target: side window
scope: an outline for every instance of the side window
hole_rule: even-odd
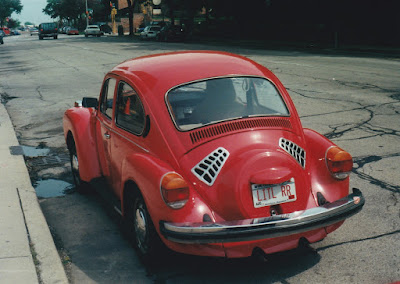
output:
[[[127,84],[123,82],[121,82],[118,87],[118,93],[116,111],[116,124],[121,127],[135,134],[139,135],[143,133],[145,122],[145,116],[143,107],[139,97],[134,89]]]
[[[107,117],[112,118],[112,113],[114,92],[116,84],[116,80],[114,78],[110,78],[104,83],[103,88],[102,95],[102,99],[100,107],[100,111],[107,116]]]

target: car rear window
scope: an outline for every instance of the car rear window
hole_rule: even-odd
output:
[[[179,130],[189,130],[203,126],[212,123],[246,117],[261,116],[289,116],[289,112],[285,103],[282,97],[274,85],[268,80],[264,78],[254,77],[231,77],[227,78],[217,78],[199,82],[192,83],[174,88],[167,95],[167,104],[172,117]]]
[[[43,23],[42,25],[41,23],[41,28],[46,29],[54,29],[56,28],[56,24],[54,23]]]

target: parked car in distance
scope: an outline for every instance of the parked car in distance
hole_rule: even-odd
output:
[[[21,35],[20,31],[16,30],[18,29],[13,29],[12,31],[11,29],[10,35]]]
[[[61,27],[59,30],[59,33],[64,34],[66,34],[68,29],[71,27],[67,26],[63,26],[65,27]]]
[[[79,30],[77,28],[73,27],[69,27],[66,32],[67,35],[79,35]]]
[[[233,258],[246,257],[261,253],[267,254],[294,249],[298,246],[319,241],[341,226],[344,220],[360,211],[365,201],[360,190],[354,189],[349,195],[349,177],[353,164],[351,155],[317,132],[302,127],[297,111],[285,87],[270,70],[245,57],[225,52],[199,51],[188,51],[145,56],[125,61],[114,68],[105,75],[99,98],[86,98],[64,113],[63,129],[70,156],[72,174],[77,190],[91,181],[118,213],[124,218],[132,233],[130,237],[142,258],[149,259],[156,256],[164,245],[177,252],[196,255]]]
[[[3,39],[5,35],[3,31],[1,29],[0,31],[0,44],[4,44],[4,40]]]
[[[58,27],[56,23],[51,22],[49,23],[41,23],[39,26],[39,31],[38,35],[40,40],[41,40],[46,37],[52,37],[55,39],[59,38],[58,37]]]
[[[100,26],[100,30],[101,30],[103,35],[106,34],[110,34],[112,33],[112,29],[109,25],[105,24],[104,24]]]
[[[7,27],[0,27],[0,30],[4,32],[2,33],[6,34],[4,35],[7,36],[11,35],[11,32],[9,28]]]
[[[158,35],[157,34],[157,39],[161,41],[182,41],[184,40],[186,35],[185,31],[182,26],[174,25],[164,25],[166,26],[162,27]]]
[[[157,38],[158,35],[161,29],[161,27],[159,26],[148,26],[144,28],[143,32],[141,32],[140,37],[141,35],[141,39],[153,39]]]
[[[29,29],[30,35],[30,36],[35,35],[37,35],[39,32],[40,31],[36,28],[31,28]]]
[[[89,35],[94,36],[100,37],[102,34],[102,33],[98,25],[88,25],[84,31],[85,37],[88,37]]]

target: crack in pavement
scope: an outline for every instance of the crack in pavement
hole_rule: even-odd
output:
[[[42,94],[39,89],[40,89],[41,86],[38,86],[36,89],[37,93],[38,92],[40,100],[45,101]]]
[[[400,137],[400,131],[398,130],[382,126],[373,125],[372,122],[376,115],[376,110],[388,105],[398,104],[398,102],[392,102],[375,105],[370,105],[364,106],[360,103],[349,100],[340,100],[361,106],[359,107],[327,113],[317,114],[301,117],[314,117],[331,114],[343,113],[355,111],[364,111],[368,113],[368,117],[358,122],[343,123],[338,125],[327,125],[333,130],[322,135],[331,140],[341,138],[347,133],[355,130],[359,130],[369,134],[367,136],[347,139],[341,139],[344,141],[360,140],[375,137],[380,137],[388,135]],[[354,158],[353,160],[357,167],[353,168],[353,172],[360,178],[367,181],[371,184],[376,185],[386,190],[396,193],[400,193],[400,186],[383,181],[361,171],[366,164],[377,162],[385,158],[400,157],[400,153],[395,153],[381,156],[373,155]],[[316,97],[306,95],[301,92],[310,92],[305,90],[295,90],[287,89],[299,95],[310,99],[332,101],[337,101],[337,99]],[[368,83],[364,88],[376,88],[386,92],[393,92]],[[393,99],[400,97],[399,94],[389,96]],[[361,84],[352,84],[356,86],[361,86]],[[396,110],[394,110],[395,114],[399,114]],[[312,92],[319,94],[323,92]]]
[[[349,241],[341,242],[336,244],[328,245],[324,247],[318,248],[316,250],[317,252],[322,251],[323,251],[330,248],[347,244],[351,244],[364,241],[373,240],[388,236],[394,235],[400,233],[400,230],[395,230],[395,231],[378,235],[370,237],[360,239]]]
[[[354,173],[360,178],[367,181],[372,184],[380,187],[383,189],[390,191],[394,193],[399,193],[400,191],[400,186],[394,185],[392,184],[375,178],[370,175],[361,172],[361,169],[366,165],[372,163],[374,163],[386,158],[399,157],[400,153],[393,153],[395,154],[391,154],[380,156],[374,155],[358,157],[353,158],[353,162],[358,166],[353,167],[352,173],[353,172]]]

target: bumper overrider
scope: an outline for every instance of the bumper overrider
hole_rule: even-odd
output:
[[[172,241],[180,243],[198,244],[236,242],[257,240],[291,235],[301,233],[331,225],[346,219],[359,212],[363,207],[365,200],[360,190],[353,188],[353,193],[343,198],[321,206],[291,213],[267,217],[215,223],[211,222],[191,223],[173,223],[160,221],[160,231],[165,238]]]

